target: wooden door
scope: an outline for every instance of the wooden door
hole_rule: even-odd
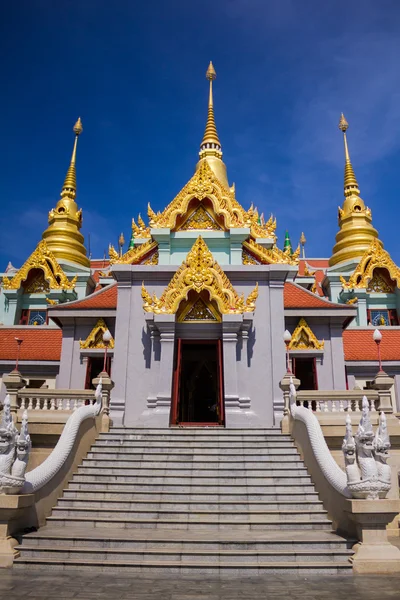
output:
[[[181,378],[182,356],[182,339],[178,338],[175,359],[174,371],[173,376],[172,398],[171,413],[171,417],[170,424],[174,425],[178,424],[179,412],[179,404],[180,390]]]

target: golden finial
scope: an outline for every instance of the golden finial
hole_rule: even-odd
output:
[[[339,124],[339,128],[343,133],[344,140],[345,158],[344,188],[344,192],[345,196],[354,195],[359,195],[360,193],[357,180],[351,163],[348,147],[347,141],[347,137],[346,132],[349,125],[342,112]]]
[[[215,150],[219,151],[221,157],[222,155],[221,150],[221,146],[216,127],[214,115],[212,82],[216,79],[216,72],[211,60],[206,73],[206,79],[210,81],[209,93],[208,114],[206,126],[202,142],[201,143],[201,153],[207,149],[211,149],[215,155]]]
[[[77,143],[79,135],[82,133],[83,129],[82,123],[80,117],[79,117],[73,128],[75,134],[75,138],[73,150],[70,165],[67,172],[61,194],[62,197],[68,197],[74,199],[76,195],[76,170],[75,166],[76,160]]]
[[[300,238],[300,244],[304,246],[306,242],[306,238],[304,232],[302,232]]]
[[[346,119],[345,118],[343,113],[341,113],[341,117],[339,123],[339,128],[344,134],[348,128],[348,123]]]

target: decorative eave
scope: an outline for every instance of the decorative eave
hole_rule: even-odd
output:
[[[374,239],[367,250],[364,254],[352,275],[347,282],[343,276],[339,276],[343,289],[346,290],[357,288],[368,288],[373,277],[373,273],[376,268],[386,269],[389,273],[391,279],[396,282],[398,288],[400,288],[400,270],[391,258],[388,252],[382,248],[381,242],[377,239]]]
[[[229,189],[220,182],[207,162],[203,161],[193,176],[170,204],[162,212],[154,213],[149,204],[148,213],[151,228],[168,228],[172,230],[176,228],[178,218],[186,214],[190,202],[193,198],[201,201],[208,198],[212,204],[215,214],[223,218],[224,229],[250,227],[252,236],[256,238],[271,238],[275,240],[276,221],[272,217],[263,225],[257,222],[260,220],[257,211],[251,208],[246,212],[235,198],[235,192],[233,187]]]
[[[103,335],[108,329],[108,328],[103,318],[100,318],[88,336],[85,341],[80,340],[80,349],[105,349],[106,345],[104,343],[103,339]],[[110,341],[107,345],[107,348],[113,349],[115,344],[114,339],[112,336]]]
[[[109,250],[110,264],[158,264],[158,243],[151,239],[146,242],[140,244],[130,249],[124,254],[121,256],[110,243]]]
[[[249,238],[248,240],[243,242],[243,264],[274,264],[278,263],[298,266],[299,262],[300,247],[298,247],[294,253],[284,252],[274,245],[272,248],[265,248],[261,245],[255,242],[253,239]]]
[[[150,231],[150,227],[146,226],[146,225],[142,218],[140,214],[138,216],[138,223],[136,224],[134,217],[132,220],[132,232],[135,238],[142,239],[146,239],[151,237]]]
[[[324,340],[318,341],[315,335],[304,318],[301,318],[292,334],[292,338],[289,344],[289,350],[324,350]]]
[[[185,260],[176,272],[159,300],[155,295],[151,296],[143,284],[142,289],[143,307],[145,311],[157,314],[175,314],[182,300],[187,300],[189,292],[193,290],[198,293],[207,290],[211,300],[215,301],[221,314],[240,314],[254,312],[256,300],[258,296],[258,283],[245,301],[243,296],[239,296],[222,269],[214,259],[203,238],[199,236]]]
[[[69,280],[61,267],[58,263],[54,255],[49,249],[45,241],[41,240],[34,251],[15,275],[10,279],[4,275],[2,285],[5,290],[19,289],[28,276],[31,269],[41,269],[46,280],[49,284],[50,289],[61,290],[73,290],[76,284],[77,276]]]

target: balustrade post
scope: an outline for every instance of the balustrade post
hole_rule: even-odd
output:
[[[378,390],[378,394],[379,398],[378,403],[378,410],[379,412],[383,411],[385,413],[393,413],[392,397],[391,396],[390,390],[394,384],[394,378],[390,377],[388,374],[383,371],[379,371],[375,377],[372,386],[374,389]]]
[[[296,391],[300,384],[300,380],[290,373],[287,372],[282,379],[279,384],[279,386],[283,393],[284,405],[284,414],[283,418],[281,422],[281,431],[286,434],[289,433],[290,406],[290,379],[292,378]]]
[[[93,385],[97,386],[100,381],[100,377],[102,380],[102,397],[101,420],[101,432],[108,432],[110,427],[109,407],[110,403],[110,397],[111,391],[114,387],[114,383],[106,372],[102,371],[97,377],[92,380]]]
[[[11,413],[15,423],[17,418],[18,402],[18,393],[21,388],[25,387],[27,381],[24,379],[19,371],[13,370],[12,372],[4,376],[2,380],[6,389],[6,393],[10,396],[10,407]]]

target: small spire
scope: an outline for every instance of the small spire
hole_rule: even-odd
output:
[[[302,258],[305,259],[305,250],[306,238],[304,232],[302,232],[300,238],[300,244],[302,248]]]
[[[82,123],[80,117],[79,117],[73,128],[75,134],[75,138],[71,160],[65,179],[61,194],[62,197],[68,197],[74,199],[76,195],[76,170],[75,166],[76,160],[77,143],[79,135],[81,134],[83,130]]]
[[[284,244],[284,251],[289,253],[293,255],[293,251],[289,234],[287,230],[286,229]]]
[[[357,180],[351,163],[348,147],[347,140],[346,132],[349,125],[342,112],[339,124],[339,128],[343,133],[344,140],[345,158],[344,186],[344,192],[345,196],[354,195],[359,195],[360,193]]]
[[[200,147],[201,153],[205,150],[210,148],[215,149],[221,152],[221,144],[218,135],[215,122],[213,102],[213,96],[212,83],[216,78],[216,72],[211,61],[206,73],[206,77],[209,81],[209,93],[208,114],[206,126],[202,142]]]

